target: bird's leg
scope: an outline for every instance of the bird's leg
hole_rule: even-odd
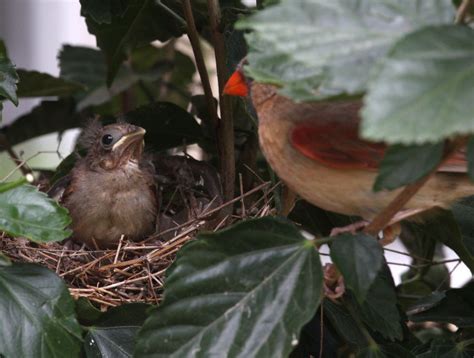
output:
[[[362,220],[343,227],[337,227],[332,229],[330,235],[331,236],[335,236],[340,234],[349,232],[350,233],[354,234],[358,231],[366,227],[369,223],[368,221]]]
[[[340,297],[345,293],[345,287],[344,280],[342,276],[335,265],[327,263],[324,268],[324,290],[325,296],[334,301]],[[383,238],[378,241],[382,246],[386,246],[394,241],[401,231],[401,226],[399,222],[400,218],[398,221],[394,221],[391,225],[386,227],[383,231]],[[366,227],[369,223],[368,221],[361,221],[342,227],[333,228],[329,236],[334,236],[348,232],[354,234],[358,231]],[[402,215],[403,218],[407,216]],[[399,213],[403,214],[403,212]]]
[[[323,285],[324,291],[325,296],[334,301],[340,297],[345,293],[345,287],[343,278],[337,268],[334,264],[327,263],[324,267],[324,281]]]

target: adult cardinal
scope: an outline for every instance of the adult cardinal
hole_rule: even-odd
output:
[[[378,164],[383,157],[386,146],[382,143],[374,143],[363,140],[358,136],[360,119],[358,113],[361,107],[361,101],[337,102],[296,103],[278,94],[275,87],[246,80],[240,68],[230,78],[224,90],[224,94],[244,96],[249,94],[259,117],[259,138],[262,151],[273,169],[288,186],[306,200],[317,206],[327,210],[349,215],[356,215],[370,221],[393,200],[400,190],[373,192],[372,187],[377,174]],[[393,219],[392,223],[415,216],[436,207],[446,207],[457,199],[474,194],[474,184],[470,182],[466,174],[466,160],[464,152],[460,151],[448,159],[420,190]]]

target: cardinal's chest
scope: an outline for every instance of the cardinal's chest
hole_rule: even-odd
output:
[[[151,231],[154,227],[157,209],[156,197],[153,188],[153,178],[151,174],[140,169],[137,164],[131,163],[118,169],[109,171],[102,171],[88,170],[84,167],[74,171],[71,184],[71,190],[65,201],[65,205],[70,211],[73,221],[73,228],[76,236],[80,236],[83,241],[87,241],[87,237],[92,236],[97,240],[113,241],[122,234],[128,236],[132,239]]]

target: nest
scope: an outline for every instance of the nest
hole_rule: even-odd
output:
[[[187,242],[196,238],[197,233],[202,230],[213,231],[244,218],[259,217],[270,214],[272,209],[270,205],[273,188],[266,182],[226,203],[216,206],[208,205],[206,209],[192,219],[180,224],[179,223],[157,234],[138,242],[129,241],[122,237],[116,249],[92,250],[68,240],[61,242],[42,244],[35,243],[22,238],[12,238],[4,234],[0,236],[0,250],[14,261],[40,264],[57,273],[67,284],[72,296],[76,298],[85,297],[103,310],[126,303],[139,302],[158,304],[162,297],[166,269],[172,264],[178,249]],[[214,215],[221,214],[234,206],[238,208],[235,212],[227,215]],[[247,209],[245,199],[251,196],[254,200]]]

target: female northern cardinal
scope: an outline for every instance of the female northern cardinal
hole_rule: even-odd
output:
[[[400,190],[373,192],[372,187],[377,174],[378,164],[383,157],[386,146],[381,143],[373,143],[361,139],[358,134],[360,118],[358,113],[362,105],[360,101],[338,102],[296,103],[285,97],[278,95],[275,87],[247,81],[239,68],[230,78],[224,90],[224,94],[244,96],[250,94],[259,118],[259,137],[262,150],[269,163],[281,179],[294,191],[313,204],[324,209],[344,214],[360,216],[367,220],[371,220],[394,199]],[[474,194],[474,185],[469,180],[466,174],[466,156],[461,150],[443,164],[437,173],[430,178],[424,186],[393,219],[393,223],[436,207],[445,207],[457,199]]]

